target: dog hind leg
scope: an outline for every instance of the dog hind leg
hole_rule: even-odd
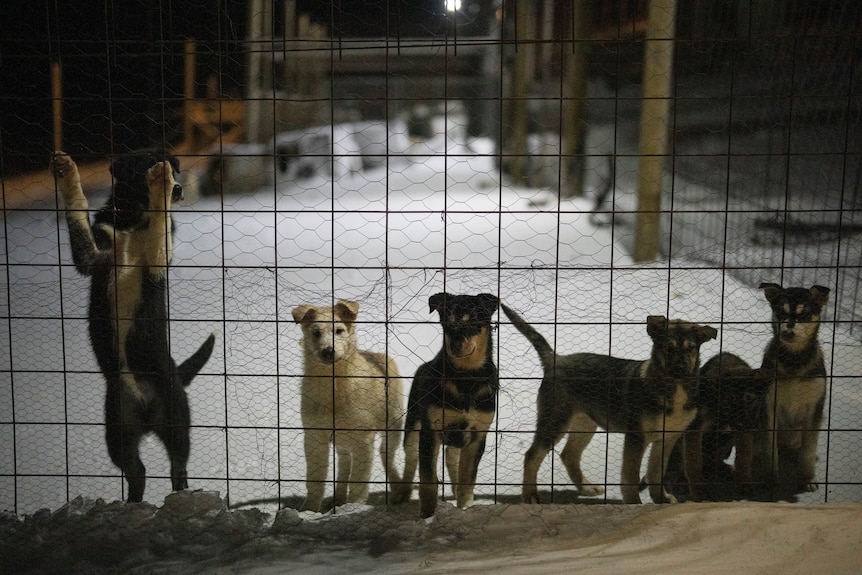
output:
[[[306,429],[304,435],[304,448],[306,460],[306,481],[307,497],[302,509],[319,512],[321,508],[329,465],[329,452],[330,432],[318,429],[308,429],[314,426],[304,422],[303,425]]]
[[[348,493],[353,469],[354,457],[351,449],[340,444],[344,439],[340,436],[335,444],[336,462],[336,481],[333,499],[333,506],[341,506],[348,502]]]
[[[401,433],[399,429],[391,429],[381,434],[381,443],[379,447],[379,454],[385,470],[386,470],[386,480],[391,493],[394,497],[394,486],[399,485],[401,481],[399,472],[395,462],[396,453],[401,437]]]
[[[597,426],[585,413],[575,413],[568,423],[569,436],[561,454],[561,458],[572,482],[576,487],[580,496],[598,496],[604,494],[604,487],[592,484],[584,475],[581,466],[581,460],[583,452],[593,437]]]
[[[351,447],[350,452],[352,456],[350,470],[347,500],[348,503],[366,503],[368,496],[373,460],[375,432],[369,431],[367,432],[354,432],[356,440]]]
[[[170,408],[169,420],[162,426],[156,428],[155,432],[167,450],[170,462],[170,472],[173,491],[180,491],[188,488],[187,464],[190,452],[190,416],[187,398],[184,390],[177,381],[174,386],[173,395],[168,404]]]
[[[398,504],[408,501],[411,497],[413,485],[418,463],[418,451],[419,433],[418,425],[416,429],[409,430],[405,430],[403,448],[405,455],[405,459],[404,472],[400,479],[400,483],[396,483],[393,490],[393,503]]]
[[[142,502],[144,493],[146,481],[146,469],[139,455],[139,443],[143,434],[137,424],[124,422],[120,424],[106,425],[106,441],[110,458],[115,465],[121,469],[125,476],[128,487],[127,502]]]

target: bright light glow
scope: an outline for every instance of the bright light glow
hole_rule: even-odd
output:
[[[461,0],[446,0],[446,9],[451,12],[460,10],[461,6]]]

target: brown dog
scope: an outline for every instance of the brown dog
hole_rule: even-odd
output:
[[[624,503],[639,503],[639,471],[646,447],[652,443],[647,475],[651,498],[656,503],[677,501],[662,487],[662,474],[676,442],[695,417],[696,411],[693,402],[700,363],[699,349],[702,344],[718,335],[714,328],[678,320],[668,320],[663,316],[648,316],[647,332],[653,341],[651,357],[647,361],[630,360],[589,353],[579,353],[562,356],[556,354],[544,337],[507,306],[500,305],[515,327],[536,347],[544,370],[544,376],[537,397],[537,427],[532,445],[525,454],[522,500],[527,503],[538,503],[537,476],[540,465],[553,446],[568,432],[569,436],[561,457],[572,481],[582,495],[594,496],[603,493],[603,489],[590,483],[584,476],[581,467],[581,456],[598,425],[609,431],[625,433],[621,483]]]

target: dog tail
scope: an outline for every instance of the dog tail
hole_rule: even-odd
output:
[[[192,380],[200,371],[209,359],[214,348],[216,334],[212,333],[199,348],[195,353],[178,366],[177,373],[183,386],[186,387],[190,384]]]
[[[539,333],[518,314],[505,305],[501,303],[501,307],[514,326],[524,335],[537,351],[542,364],[545,368],[552,364],[555,353],[553,349],[544,337]]]

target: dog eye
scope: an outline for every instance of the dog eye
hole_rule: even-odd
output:
[[[337,327],[335,333],[338,335],[342,335],[345,331],[345,329],[341,327]]]
[[[319,339],[320,338],[322,334],[321,330],[317,329],[316,329],[312,331],[312,335],[315,339]]]

